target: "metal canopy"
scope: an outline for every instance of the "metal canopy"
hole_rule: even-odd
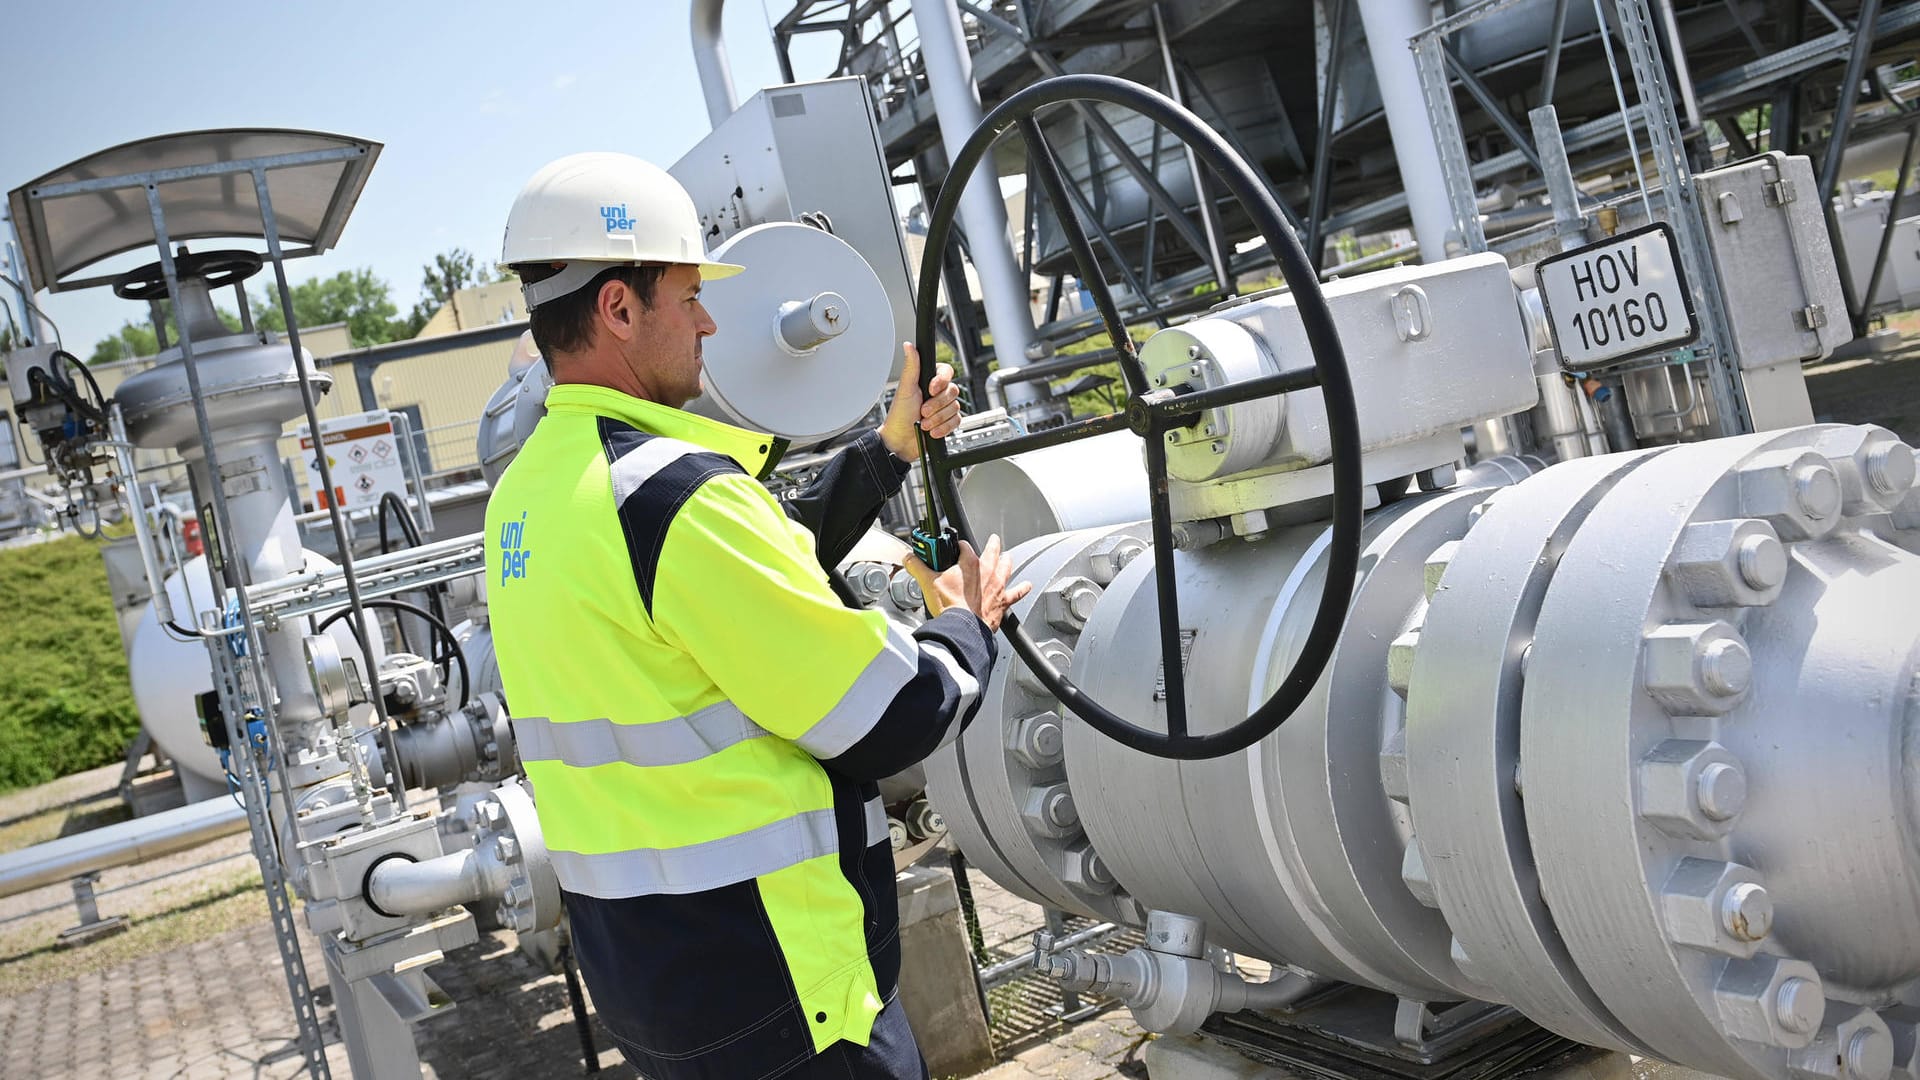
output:
[[[266,173],[271,205],[281,241],[306,245],[286,251],[285,258],[316,254],[334,246],[383,144],[327,133],[271,128],[235,128],[177,133],[134,141],[104,150],[54,170],[10,192],[8,199],[33,287],[59,292],[108,283],[113,276],[72,277],[76,272],[116,255],[154,246],[156,233],[144,187],[156,184],[171,241],[217,238],[266,239],[252,173]]]

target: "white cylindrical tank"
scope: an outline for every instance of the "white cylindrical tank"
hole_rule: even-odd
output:
[[[145,609],[129,645],[129,677],[142,724],[162,751],[174,760],[190,800],[226,793],[227,785],[218,756],[204,739],[196,704],[197,696],[213,689],[211,666],[203,642],[176,637],[158,624],[152,607]],[[205,556],[193,558],[167,578],[166,587],[178,619],[187,620],[191,612],[211,608],[213,595]],[[343,620],[328,629],[345,656],[358,657],[357,647]],[[307,569],[331,569],[332,562],[309,550],[305,554]],[[386,654],[378,624],[373,627],[375,663]],[[361,711],[371,715],[371,706],[356,706],[355,723],[366,723]]]

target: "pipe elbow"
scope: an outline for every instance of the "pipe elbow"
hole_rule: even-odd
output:
[[[476,851],[470,849],[419,862],[396,858],[379,863],[368,877],[366,900],[378,911],[393,916],[421,915],[480,900],[491,892],[489,878]]]

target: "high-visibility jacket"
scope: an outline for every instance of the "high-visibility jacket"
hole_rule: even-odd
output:
[[[602,1019],[647,1077],[743,1080],[774,1074],[844,1039],[866,1045],[874,1017],[896,991],[899,929],[885,813],[873,782],[926,757],[970,720],[995,646],[975,615],[955,608],[908,634],[878,612],[849,609],[835,597],[823,568],[843,559],[906,471],[871,433],[852,445],[786,511],[755,478],[769,463],[772,439],[596,386],[557,384],[547,396],[547,414],[491,494],[487,512],[489,610],[507,707],[570,918],[575,947]]]

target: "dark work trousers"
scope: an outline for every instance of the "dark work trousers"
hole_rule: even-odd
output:
[[[875,1019],[869,1043],[865,1048],[849,1041],[838,1041],[825,1052],[764,1080],[929,1080],[929,1074],[910,1027],[904,1008],[897,995]],[[645,1059],[626,1053],[625,1045],[615,1035],[614,1040],[630,1061]]]

